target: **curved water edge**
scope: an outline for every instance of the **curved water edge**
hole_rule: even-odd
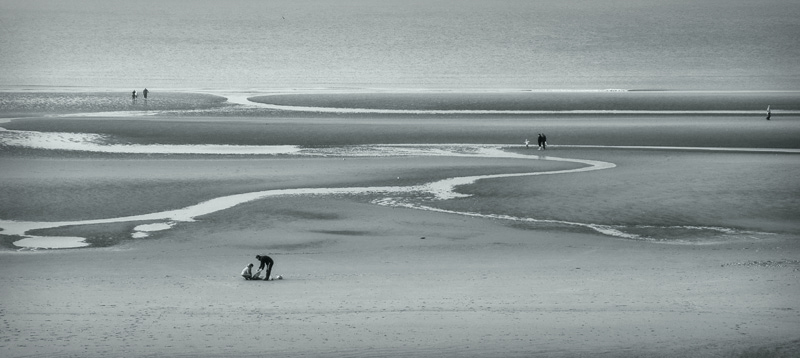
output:
[[[155,222],[151,224],[137,226],[132,234],[134,238],[146,237],[148,232],[166,230],[178,222],[192,222],[197,217],[227,209],[243,203],[277,196],[296,195],[401,195],[408,194],[421,195],[431,200],[445,200],[469,196],[457,192],[457,187],[474,183],[479,180],[512,177],[574,173],[614,168],[615,164],[607,162],[546,156],[532,156],[508,152],[498,145],[443,145],[373,145],[338,148],[305,149],[297,151],[296,155],[335,157],[360,156],[442,156],[488,158],[508,158],[528,160],[547,160],[577,163],[587,165],[576,169],[551,171],[485,175],[449,178],[414,186],[355,187],[333,188],[302,188],[260,191],[220,197],[180,209],[123,217],[87,220],[52,222],[32,222],[5,220],[0,220],[3,235],[16,235],[24,238],[13,243],[17,246],[28,249],[41,248],[74,248],[87,246],[83,239],[78,237],[51,237],[28,235],[29,231],[43,229],[71,226],[128,222]],[[431,210],[427,207],[419,205],[414,209]],[[402,207],[410,207],[406,204],[398,202],[395,206]],[[387,205],[385,200],[381,205]]]
[[[51,237],[28,235],[31,230],[83,225],[128,222],[153,222],[135,227],[131,236],[137,238],[145,237],[151,232],[171,229],[177,222],[192,222],[196,217],[227,209],[246,202],[284,195],[392,195],[386,198],[373,200],[374,204],[493,219],[583,227],[611,237],[640,240],[660,241],[644,235],[633,234],[626,228],[599,224],[537,219],[494,214],[450,211],[398,198],[396,196],[425,196],[433,200],[445,200],[469,196],[457,191],[457,187],[478,181],[511,177],[575,173],[614,168],[614,163],[589,160],[518,154],[502,150],[507,145],[427,144],[368,145],[324,148],[305,148],[297,146],[178,145],[161,145],[115,144],[105,136],[91,133],[52,133],[6,130],[0,127],[0,145],[45,149],[110,153],[145,154],[187,154],[270,155],[341,157],[364,156],[450,156],[504,158],[531,160],[549,160],[579,163],[585,165],[577,169],[539,172],[500,174],[449,178],[416,186],[329,188],[302,188],[253,192],[217,198],[181,209],[124,217],[89,220],[54,222],[29,222],[0,220],[0,234],[22,236],[14,244],[25,249],[48,248],[74,248],[90,246],[82,237]],[[383,110],[342,108],[321,109],[339,113],[428,113],[432,114],[497,113],[656,113],[651,111],[546,111],[404,110]],[[800,149],[621,146],[579,146],[564,145],[555,147],[635,149],[731,151],[747,152],[800,153]],[[278,108],[271,105],[249,101],[251,93],[225,93],[228,102],[243,106],[286,110],[319,111],[320,107],[304,107]],[[98,112],[93,115],[135,116],[169,112],[125,112]],[[707,227],[673,227],[678,229],[730,233],[732,229]],[[720,111],[694,111],[690,113],[716,113]],[[765,234],[738,231],[732,234]],[[63,116],[88,116],[93,114],[84,113]],[[685,112],[666,111],[670,113]]]
[[[654,109],[643,108],[639,109],[610,108],[602,109],[585,108],[581,109],[506,109],[499,108],[483,109],[419,109],[359,108],[357,104],[350,107],[339,107],[269,103],[265,98],[276,97],[287,95],[318,95],[401,94],[430,94],[434,95],[463,94],[467,95],[482,94],[511,94],[538,93],[546,95],[555,93],[568,95],[616,93],[623,94],[647,94],[658,93],[667,95],[684,94],[751,94],[762,95],[774,93],[789,93],[794,95],[798,91],[706,91],[642,90],[618,89],[515,89],[511,88],[503,89],[445,90],[441,89],[401,88],[386,89],[374,88],[350,89],[332,88],[252,90],[248,91],[199,89],[193,90],[163,90],[163,94],[184,94],[211,95],[224,99],[222,107],[218,106],[192,109],[182,108],[155,107],[144,109],[132,109],[129,103],[117,109],[107,108],[99,108],[95,111],[68,113],[51,115],[57,117],[99,117],[108,118],[164,116],[180,114],[224,112],[232,108],[295,112],[343,114],[434,115],[623,115],[765,115],[769,100],[764,98],[763,108],[760,108],[761,103],[748,108],[716,108],[710,109],[694,108]],[[799,115],[800,110],[793,105],[789,107],[776,107],[772,109],[773,115]],[[124,92],[120,96],[128,96]]]
[[[714,94],[743,94],[794,93],[794,91],[673,91],[666,90],[652,91],[641,91],[624,89],[572,90],[487,90],[473,91],[419,90],[370,91],[357,90],[345,91],[304,91],[256,94],[249,97],[240,93],[232,94],[216,94],[228,98],[228,102],[248,107],[282,111],[341,114],[440,115],[555,115],[685,115],[766,115],[770,99],[763,99],[744,107],[731,104],[731,107],[710,106],[712,108],[695,108],[678,105],[670,110],[642,103],[642,108],[624,108],[629,106],[617,104],[617,108],[606,108],[608,103],[591,105],[587,108],[574,109],[564,108],[564,104],[539,104],[545,109],[514,109],[510,108],[466,109],[430,109],[361,107],[356,103],[339,106],[331,106],[271,103],[270,99],[288,95],[303,95],[396,94],[400,95],[415,94],[439,95],[444,94],[462,94],[466,95],[483,94],[510,94],[535,93],[547,95],[555,93],[571,95],[580,94],[588,94],[593,95],[606,93],[635,94],[639,95],[656,93],[664,95],[689,94],[705,95]],[[772,114],[795,115],[800,114],[795,100],[789,107],[773,108]],[[760,108],[762,100],[764,108]]]
[[[247,202],[281,196],[301,195],[305,196],[324,195],[377,195],[382,197],[370,201],[377,205],[429,211],[478,218],[538,224],[546,224],[587,229],[607,236],[624,239],[668,243],[695,243],[709,244],[726,241],[703,240],[702,242],[681,240],[665,240],[635,233],[637,228],[629,227],[515,216],[487,213],[465,212],[441,209],[425,203],[466,197],[470,196],[457,191],[459,187],[483,180],[528,176],[570,174],[615,168],[615,163],[600,161],[537,155],[528,155],[506,151],[503,145],[441,144],[426,145],[407,144],[403,145],[367,145],[331,148],[304,148],[294,152],[291,156],[353,157],[444,156],[486,158],[505,158],[525,160],[547,160],[583,164],[578,168],[565,170],[468,176],[448,178],[413,186],[344,187],[336,188],[302,188],[271,190],[237,194],[216,198],[183,208],[146,214],[112,218],[54,222],[33,222],[0,220],[1,234],[14,235],[24,237],[13,244],[24,250],[35,250],[41,248],[77,248],[89,246],[82,237],[59,237],[28,235],[33,230],[85,225],[132,222],[150,222],[134,227],[131,238],[143,238],[156,231],[169,230],[179,222],[193,222],[197,217],[228,209]],[[678,226],[655,228],[661,230],[688,230],[709,236],[725,236],[732,237],[767,234],[715,227]]]

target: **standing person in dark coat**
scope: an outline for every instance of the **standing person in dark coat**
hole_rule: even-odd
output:
[[[543,141],[541,132],[540,134],[539,132],[537,139],[537,142],[538,146],[537,150],[542,150]]]
[[[274,262],[269,256],[265,255],[256,255],[256,259],[260,261],[260,265],[258,271],[258,272],[262,271],[266,266],[267,271],[264,280],[269,280],[270,276],[271,270],[274,264]]]
[[[144,100],[148,98],[148,94],[149,92],[147,88],[145,88],[142,92]]]
[[[541,134],[542,138],[542,143],[541,145],[543,150],[546,150],[547,142],[547,138],[545,134]]]

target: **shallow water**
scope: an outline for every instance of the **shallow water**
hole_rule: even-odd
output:
[[[27,237],[14,243],[22,247],[78,247],[87,245],[80,238],[70,237],[57,241],[50,237],[32,236],[26,232],[36,229],[104,223],[150,221],[155,223],[137,226],[130,235],[135,238],[145,237],[149,231],[168,230],[177,221],[191,222],[195,217],[227,209],[248,201],[265,199],[278,195],[350,195],[368,198],[373,204],[396,206],[508,221],[522,226],[575,228],[620,238],[663,242],[704,243],[763,239],[772,233],[735,227],[714,217],[688,219],[671,209],[662,209],[658,214],[667,216],[654,220],[640,217],[626,207],[636,208],[637,198],[627,194],[630,190],[622,191],[615,201],[624,205],[615,209],[625,219],[594,213],[581,202],[599,200],[596,191],[605,189],[575,186],[571,190],[575,193],[586,193],[567,197],[573,204],[531,215],[527,210],[538,203],[513,204],[519,197],[529,201],[538,196],[537,191],[504,193],[496,183],[512,181],[522,177],[547,175],[561,178],[557,182],[587,184],[583,172],[614,168],[619,164],[611,161],[545,156],[519,152],[521,143],[514,147],[503,144],[422,144],[302,145],[176,144],[137,142],[110,134],[0,129],[0,150],[19,148],[67,152],[118,154],[207,155],[244,156],[279,156],[286,159],[306,157],[342,158],[355,157],[469,157],[564,161],[583,165],[576,169],[550,171],[459,176],[411,186],[318,188],[301,188],[261,191],[221,197],[178,209],[139,215],[79,221],[39,222],[0,221],[4,234]],[[5,94],[5,103],[14,103],[13,111],[33,109],[31,113],[56,109],[63,114],[48,114],[53,119],[72,117],[79,118],[95,115],[125,119],[142,118],[156,112],[160,116],[189,116],[241,109],[270,110],[268,104],[249,102],[246,94],[232,95],[230,102],[220,95],[171,94],[162,102],[153,98],[154,105],[163,108],[158,111],[128,111],[129,104],[119,99],[119,93],[81,95],[77,93],[56,95],[45,93]],[[674,152],[751,153],[792,155],[800,152],[799,148],[707,147],[676,146],[576,145],[566,144],[555,148]],[[758,205],[780,215],[797,213],[793,203],[775,206],[775,212],[767,201]],[[786,190],[771,189],[765,196],[766,201],[778,195],[792,195],[796,184],[790,183]],[[744,183],[758,188],[758,181],[747,182],[732,176],[733,182],[720,184],[734,189]],[[724,195],[731,200],[754,200],[751,196],[736,192]],[[670,188],[669,182],[655,177],[648,179],[659,188]],[[657,166],[636,164],[638,168],[647,167],[646,173],[658,173]],[[394,109],[398,114],[409,115],[419,114],[413,109]],[[329,108],[334,113],[353,113],[353,108]],[[703,157],[694,165],[708,167],[703,161],[711,157]],[[788,104],[796,101],[796,93],[790,93]],[[766,168],[766,173],[779,173],[780,169]],[[459,96],[450,94],[446,99],[460,101]],[[632,172],[623,177],[638,178],[640,174]],[[645,189],[641,196],[659,192]],[[576,216],[568,208],[581,208]],[[701,175],[695,181],[714,179]],[[524,188],[531,183],[526,181],[515,188]],[[368,114],[382,109],[365,108]],[[552,183],[538,179],[537,185]],[[656,122],[670,122],[668,116]],[[305,113],[302,107],[290,110]],[[485,189],[491,189],[493,194],[486,196]],[[703,173],[700,168],[687,173]],[[215,141],[226,139],[215,134]],[[778,177],[792,177],[791,172]],[[494,104],[502,109],[503,101]],[[565,198],[547,199],[561,202]],[[687,204],[671,199],[680,206]],[[101,122],[90,122],[93,128]],[[553,188],[551,192],[558,193],[561,189]],[[588,92],[575,92],[582,96]],[[726,171],[731,167],[718,167]],[[707,199],[711,193],[700,197]]]
[[[299,151],[295,155],[344,157],[359,156],[451,156],[505,158],[566,161],[588,164],[587,167],[569,170],[491,175],[454,178],[408,187],[304,188],[255,192],[222,197],[177,210],[126,217],[64,222],[27,222],[0,220],[0,227],[6,235],[27,236],[26,238],[15,242],[17,246],[31,248],[61,248],[87,246],[84,242],[77,240],[73,237],[65,238],[59,243],[52,237],[28,236],[27,231],[47,228],[120,222],[152,221],[163,221],[159,224],[141,225],[135,228],[134,237],[142,237],[142,232],[167,230],[172,222],[181,221],[191,222],[196,217],[227,209],[245,202],[283,195],[332,195],[336,194],[359,195],[388,194],[395,196],[414,192],[414,197],[432,198],[427,200],[446,200],[465,196],[454,191],[456,187],[487,179],[509,177],[551,174],[562,174],[613,168],[611,163],[552,157],[532,157],[503,152],[494,146],[452,145],[431,145],[429,146],[360,146],[353,148],[326,148],[319,150],[310,148]],[[200,149],[197,154],[209,154],[207,150]],[[131,149],[131,153],[138,153],[137,149]],[[247,154],[263,154],[261,151]],[[229,151],[218,154],[230,154]],[[383,206],[389,202],[383,201]],[[416,207],[425,210],[423,206]]]
[[[26,222],[0,219],[0,227],[5,235],[18,235],[26,238],[13,243],[22,248],[62,248],[87,246],[80,238],[70,237],[58,238],[26,234],[31,230],[69,226],[124,222],[154,221],[153,225],[138,225],[130,235],[134,238],[146,237],[148,232],[168,230],[177,222],[192,222],[196,217],[228,209],[243,203],[255,200],[267,200],[271,197],[290,195],[348,195],[374,197],[371,202],[375,204],[441,212],[457,215],[503,220],[525,224],[581,228],[617,238],[678,243],[698,243],[728,242],[735,240],[752,240],[755,236],[762,237],[768,233],[722,227],[687,225],[664,226],[621,225],[553,219],[547,219],[545,214],[537,218],[504,214],[492,210],[505,210],[502,206],[482,205],[483,212],[465,211],[449,209],[446,203],[473,196],[459,189],[477,182],[489,182],[493,180],[546,175],[580,175],[584,172],[613,169],[616,165],[608,162],[537,155],[519,154],[502,150],[502,145],[368,145],[341,147],[309,148],[292,148],[279,154],[295,156],[320,156],[334,158],[361,157],[386,157],[409,156],[508,158],[523,160],[547,160],[573,162],[584,166],[575,169],[550,171],[469,176],[450,178],[413,186],[318,188],[302,188],[253,192],[221,197],[179,209],[125,217],[59,222]],[[262,154],[270,152],[271,148],[255,148],[255,151],[221,151],[217,154]],[[216,153],[214,147],[193,146],[196,154]],[[95,144],[82,148],[72,139],[69,150],[94,150]],[[142,146],[155,153],[171,152],[155,146]],[[129,146],[129,153],[142,153],[141,147]],[[475,208],[479,205],[468,205]]]

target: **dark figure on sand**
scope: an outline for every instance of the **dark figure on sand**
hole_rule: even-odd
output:
[[[256,255],[256,259],[260,261],[260,265],[258,270],[256,274],[256,276],[266,267],[267,271],[264,280],[269,280],[270,278],[271,270],[274,264],[274,262],[269,256],[265,255]]]
[[[146,100],[148,98],[148,94],[149,92],[147,88],[146,88],[142,91],[143,97]]]
[[[538,134],[537,142],[538,146],[538,150],[545,150],[546,148],[546,137],[544,134],[540,133],[541,134]]]
[[[771,112],[770,107],[769,105],[767,109],[766,120],[770,120],[771,118]]]
[[[135,102],[137,98],[137,95],[136,90],[133,90],[132,93],[132,100]]]

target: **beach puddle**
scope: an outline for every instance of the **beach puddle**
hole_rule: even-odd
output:
[[[176,223],[174,222],[164,222],[166,223],[161,223],[145,224],[134,227],[134,231],[131,236],[133,238],[145,238],[149,236],[151,232],[164,231],[172,228]]]
[[[79,237],[54,237],[34,236],[30,236],[14,242],[13,244],[25,250],[48,249],[60,249],[85,247],[89,246],[89,243],[85,242],[85,238]]]

